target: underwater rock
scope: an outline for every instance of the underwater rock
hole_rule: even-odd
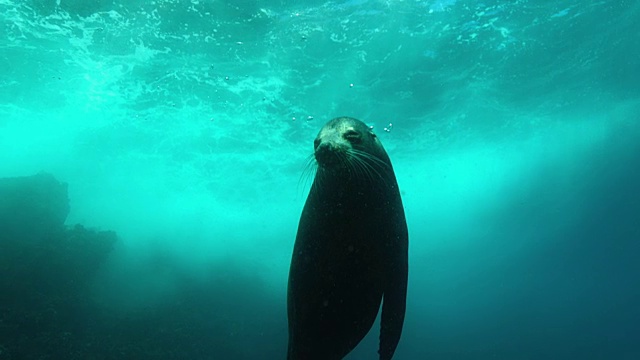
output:
[[[91,351],[83,348],[89,343],[91,316],[94,310],[91,288],[96,276],[111,253],[117,241],[116,232],[88,229],[80,225],[66,227],[64,223],[69,212],[69,202],[66,184],[58,181],[50,174],[42,173],[34,176],[0,179],[0,274],[0,359],[88,359]]]
[[[39,240],[48,235],[63,230],[65,221],[69,212],[69,202],[67,184],[56,180],[51,174],[40,173],[34,176],[5,178],[0,179],[0,242],[3,237],[11,238],[20,237],[26,240]]]

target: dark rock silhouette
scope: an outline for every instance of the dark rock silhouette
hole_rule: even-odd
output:
[[[33,176],[8,178],[0,179],[0,237],[19,237],[23,240],[28,239],[37,240],[42,239],[50,234],[63,230],[64,223],[69,212],[69,202],[67,188],[67,184],[59,182],[51,175],[46,173],[41,173]]]
[[[106,259],[116,240],[115,232],[89,230],[80,225],[68,228],[63,224],[70,210],[66,184],[59,182],[51,175],[42,173],[31,177],[0,179],[0,290],[0,359],[35,359],[45,355],[49,358],[64,358],[73,352],[73,339],[76,333],[84,331],[81,325],[90,306],[88,292],[90,283],[100,266]]]
[[[0,360],[73,359],[236,359],[281,358],[286,347],[286,326],[283,302],[273,301],[257,272],[235,259],[210,263],[206,274],[199,279],[170,260],[163,262],[161,272],[156,264],[147,264],[134,257],[123,262],[109,261],[109,257],[119,255],[116,232],[88,229],[81,225],[66,226],[64,222],[69,212],[68,186],[47,173],[28,177],[0,179]],[[104,293],[118,291],[117,298],[126,299],[130,294],[126,291],[149,281],[148,274],[177,284],[172,292],[164,294],[160,304],[145,304],[135,309],[126,309]],[[163,249],[150,249],[161,254]],[[257,345],[248,348],[247,343]]]

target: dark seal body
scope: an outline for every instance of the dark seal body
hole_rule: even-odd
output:
[[[404,212],[396,179],[390,160],[376,135],[362,122],[352,118],[342,117],[328,121],[315,140],[315,156],[318,166],[315,178],[301,215],[290,268],[288,287],[288,323],[289,329],[288,360],[338,360],[349,354],[370,330],[382,303],[379,355],[380,360],[391,360],[399,341],[404,321],[408,270],[408,235]]]

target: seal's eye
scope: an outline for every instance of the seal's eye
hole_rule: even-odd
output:
[[[361,143],[362,139],[360,133],[354,130],[348,130],[344,133],[343,137],[347,140],[352,143]]]
[[[320,139],[316,138],[314,141],[314,149],[318,147],[320,144]]]

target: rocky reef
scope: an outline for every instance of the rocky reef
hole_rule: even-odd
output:
[[[75,334],[84,331],[82,327],[91,307],[89,291],[92,279],[107,258],[117,240],[115,232],[90,230],[81,225],[65,226],[65,221],[69,212],[69,202],[66,184],[58,181],[51,175],[42,173],[33,176],[0,179],[0,282],[0,359],[12,359],[69,358],[75,344],[71,341]]]
[[[260,359],[282,358],[286,343],[286,324],[283,303],[273,299],[254,270],[238,259],[213,263],[199,281],[170,261],[148,266],[135,258],[126,263],[110,261],[120,252],[119,239],[115,232],[89,229],[79,224],[72,225],[64,224],[70,209],[66,184],[58,181],[51,175],[45,173],[27,177],[0,179],[0,306],[0,360],[30,360],[55,359],[74,360],[130,359]],[[107,297],[96,295],[96,288],[128,289],[159,279],[171,279],[175,289],[154,304],[145,304],[134,309],[123,309]],[[129,294],[125,291],[117,296],[125,299]],[[153,280],[145,277],[150,273],[154,273]]]

